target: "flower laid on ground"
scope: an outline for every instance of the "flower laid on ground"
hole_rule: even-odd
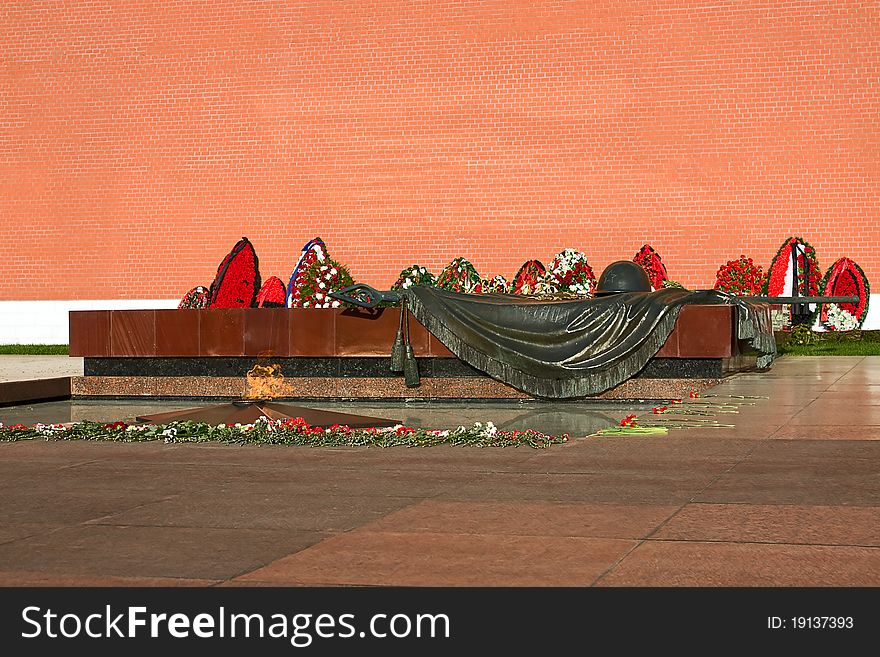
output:
[[[861,267],[849,258],[838,258],[827,271],[821,285],[821,294],[827,296],[858,296],[858,303],[823,304],[819,313],[819,321],[826,330],[837,331],[848,331],[860,328],[867,314],[870,296],[870,289],[868,281]]]
[[[195,309],[208,307],[209,303],[209,291],[207,287],[201,286],[196,286],[186,293],[178,305],[178,309]]]
[[[33,430],[45,437],[50,438],[58,434],[66,429],[65,424],[46,424],[38,423],[33,426]],[[18,424],[10,429],[21,430],[26,429],[25,425]],[[2,425],[0,425],[0,429],[2,429]]]
[[[620,421],[619,425],[603,428],[590,435],[589,437],[603,437],[618,436],[622,437],[637,436],[668,435],[668,428],[657,426],[642,426],[638,423],[636,414],[630,414]]]
[[[404,269],[400,272],[399,276],[391,288],[393,290],[407,289],[413,286],[433,286],[436,282],[436,277],[424,267],[415,264]]]
[[[511,282],[511,293],[526,295],[535,294],[539,283],[545,280],[547,273],[546,267],[538,260],[532,259],[525,262],[520,268]]]
[[[457,257],[450,262],[441,272],[436,279],[435,286],[439,288],[456,292],[469,293],[480,293],[482,280],[472,263],[463,257]]]
[[[341,306],[341,302],[328,296],[330,292],[335,292],[354,284],[353,280],[348,270],[344,265],[328,258],[322,262],[318,261],[312,263],[305,272],[303,277],[295,307],[310,308],[337,308]]]
[[[743,254],[736,260],[730,260],[717,270],[714,289],[734,295],[760,295],[764,280],[763,268],[754,264],[752,258],[747,258]]]
[[[668,276],[666,268],[662,261],[660,256],[650,244],[644,244],[634,256],[633,261],[641,266],[647,273],[653,289],[658,290],[662,288],[663,281],[667,280]]]
[[[301,288],[304,282],[306,273],[311,266],[316,262],[323,262],[330,257],[325,244],[320,237],[315,237],[303,246],[300,256],[288,282],[286,303],[288,307],[301,307]]]
[[[667,412],[669,407],[665,405],[661,406],[652,408],[652,413],[655,414],[662,414]]]
[[[471,427],[460,426],[449,430],[429,430],[398,425],[394,427],[355,429],[342,425],[323,427],[309,425],[303,418],[287,418],[279,420],[261,418],[252,424],[214,425],[189,421],[173,422],[163,425],[127,425],[121,422],[105,424],[85,421],[64,425],[48,425],[38,424],[31,427],[19,424],[9,427],[0,426],[0,441],[43,440],[101,440],[121,442],[141,442],[161,440],[167,443],[196,443],[216,441],[231,444],[329,446],[423,447],[438,445],[466,445],[488,447],[526,446],[539,449],[568,442],[569,434],[554,436],[532,430],[516,431],[501,431],[492,422],[476,423]]]
[[[492,293],[504,294],[510,292],[510,284],[504,276],[500,275],[497,275],[490,279],[483,279],[481,286],[482,292],[487,294]]]
[[[596,283],[596,277],[584,254],[574,249],[567,248],[555,255],[547,272],[548,278],[552,277],[557,291],[571,293],[579,295],[591,295],[595,289]]]
[[[691,389],[689,393],[689,397],[692,398],[699,398],[700,396],[699,392],[695,389]]]

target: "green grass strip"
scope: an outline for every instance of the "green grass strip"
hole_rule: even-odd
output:
[[[69,345],[65,344],[53,344],[49,345],[39,344],[7,344],[5,345],[0,345],[0,355],[69,355]]]
[[[814,344],[802,345],[786,344],[779,347],[779,355],[805,356],[880,356],[880,342],[858,341],[839,341],[823,340]]]

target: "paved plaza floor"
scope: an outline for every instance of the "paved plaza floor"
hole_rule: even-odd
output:
[[[588,437],[581,404],[554,408],[553,426],[564,427],[571,412],[572,440],[546,449],[453,447],[411,448],[330,448],[47,442],[0,443],[0,585],[125,586],[373,586],[880,586],[880,357],[779,358],[768,372],[736,374],[711,391],[720,398],[758,397],[718,420],[735,427],[672,429],[668,435]],[[436,421],[501,413],[502,409],[475,406],[456,411],[447,407]],[[601,409],[612,423],[630,412],[624,406]],[[28,420],[34,422],[43,406],[31,405]],[[56,368],[82,366],[55,358]],[[6,421],[12,409],[0,409],[0,421]],[[2,379],[11,377],[0,356]]]

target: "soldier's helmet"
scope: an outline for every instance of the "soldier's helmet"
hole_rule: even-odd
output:
[[[634,262],[625,260],[613,262],[606,267],[600,276],[594,295],[599,296],[629,292],[651,292],[651,284],[647,274],[641,266]]]

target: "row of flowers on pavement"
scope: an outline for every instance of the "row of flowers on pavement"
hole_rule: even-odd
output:
[[[768,398],[761,396],[733,395],[722,396],[713,394],[705,396],[712,399],[705,399],[698,391],[691,389],[688,400],[672,399],[665,404],[653,407],[647,417],[642,418],[636,413],[629,414],[621,420],[618,425],[599,430],[593,436],[662,435],[667,435],[670,429],[704,428],[731,428],[735,425],[720,422],[716,415],[728,413],[738,413],[742,404],[754,404],[754,400]]]
[[[460,426],[454,429],[434,430],[409,427],[398,425],[394,427],[355,429],[339,424],[328,427],[311,426],[302,417],[274,420],[262,417],[249,424],[211,424],[189,421],[182,421],[155,425],[123,422],[103,423],[87,421],[58,424],[45,424],[0,426],[0,441],[12,442],[26,440],[93,440],[125,442],[163,441],[167,443],[197,443],[214,441],[231,444],[325,446],[419,447],[441,445],[465,445],[487,447],[526,446],[539,449],[569,441],[569,434],[554,436],[532,430],[508,431],[499,429],[491,422],[477,422],[471,427]]]
[[[106,423],[87,421],[66,423],[0,426],[0,443],[33,440],[62,441],[80,440],[124,442],[129,443],[159,441],[170,444],[214,442],[243,445],[291,445],[315,447],[363,446],[382,447],[425,447],[441,445],[462,445],[482,447],[528,447],[540,449],[569,442],[570,434],[551,435],[534,430],[501,430],[491,422],[476,422],[470,427],[461,426],[443,430],[415,428],[402,425],[390,427],[357,429],[337,424],[327,427],[313,426],[300,417],[274,420],[262,416],[252,423],[212,424],[190,421],[180,421],[163,424],[128,423],[121,421]],[[651,409],[651,416],[642,420],[635,412],[626,416],[615,426],[599,430],[594,436],[641,434],[667,434],[669,428],[710,427],[722,428],[733,426],[720,423],[713,417],[720,413],[737,413],[739,406],[766,397],[742,395],[727,395],[725,400],[714,394],[704,396],[693,388],[686,399],[675,399]],[[707,420],[698,416],[711,416]]]

